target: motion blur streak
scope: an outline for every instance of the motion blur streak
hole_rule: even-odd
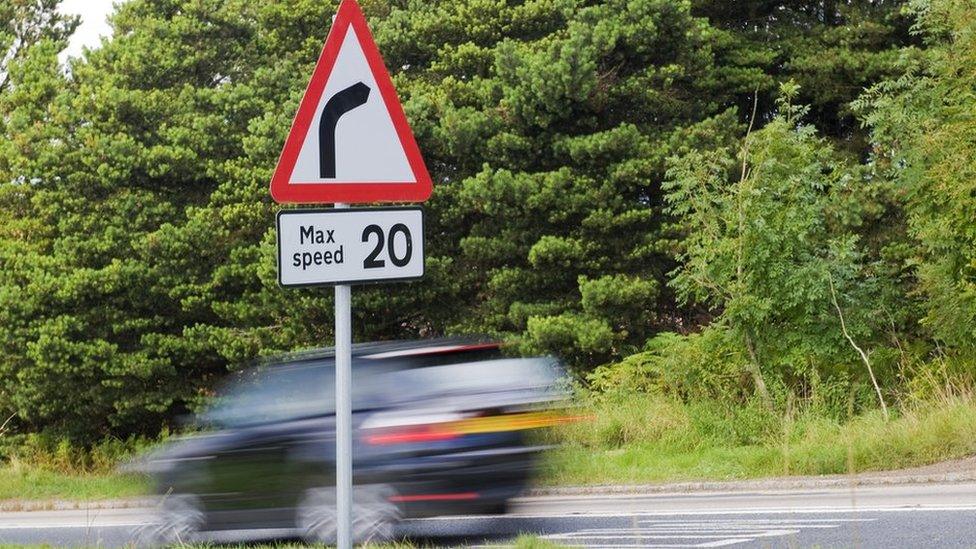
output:
[[[501,432],[538,429],[581,419],[580,417],[563,415],[552,412],[512,414],[456,421],[439,424],[406,427],[401,431],[393,431],[380,434],[370,434],[365,436],[366,442],[372,444],[393,444],[413,442],[426,442],[452,439],[464,435],[471,434]]]
[[[429,494],[406,496],[394,496],[390,498],[391,501],[400,502],[425,501],[460,501],[477,499],[479,495],[473,492],[464,492],[466,493],[448,494]]]
[[[443,340],[356,345],[353,350],[353,378],[354,538],[358,541],[390,538],[395,522],[402,518],[468,514],[502,513],[531,480],[539,454],[545,449],[536,433],[557,424],[578,419],[559,409],[567,396],[560,386],[565,370],[552,358],[505,358],[496,343],[479,340]],[[240,373],[221,390],[210,408],[195,419],[205,433],[181,439],[139,460],[133,467],[154,474],[161,499],[158,516],[142,530],[141,541],[148,546],[191,540],[202,532],[228,532],[252,529],[297,529],[305,538],[318,542],[336,542],[334,402],[334,353],[327,349],[292,355]]]

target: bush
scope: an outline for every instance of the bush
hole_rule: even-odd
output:
[[[749,399],[742,373],[742,365],[745,360],[739,348],[730,341],[731,334],[721,325],[712,325],[698,333],[683,335],[667,332],[659,334],[646,343],[644,351],[630,356],[617,363],[599,367],[586,378],[593,390],[606,393],[655,392],[676,397],[686,401],[693,401],[705,399],[729,399],[741,402]]]

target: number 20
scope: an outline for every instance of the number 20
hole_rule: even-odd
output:
[[[363,263],[364,269],[385,268],[385,260],[376,258],[382,253],[385,240],[387,244],[387,250],[390,261],[397,267],[403,267],[408,264],[412,256],[412,241],[410,232],[408,227],[400,222],[390,227],[388,239],[385,237],[383,229],[379,226],[374,224],[368,225],[363,231],[361,241],[365,243],[370,242],[370,236],[375,234],[377,238],[375,246],[371,253],[367,256]],[[398,233],[402,233],[405,238],[406,248],[402,257],[397,256],[394,243]]]

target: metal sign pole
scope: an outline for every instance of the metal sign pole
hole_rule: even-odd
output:
[[[337,549],[352,549],[352,543],[352,460],[351,343],[351,286],[338,284],[335,288],[335,356],[336,372],[335,376],[336,458]],[[335,208],[348,208],[347,204],[336,203]]]
[[[324,46],[301,101],[269,185],[274,201],[287,204],[334,204],[336,210],[348,208],[348,203],[423,202],[431,196],[432,182],[388,72],[357,0],[341,0]],[[336,540],[339,549],[352,549],[353,535],[351,299],[350,283],[420,279],[424,273],[422,210],[385,208],[376,210],[320,211],[283,210],[277,216],[279,282],[284,288],[335,284],[335,356]],[[354,44],[345,55],[363,62],[337,63],[348,44]],[[358,119],[343,126],[337,122],[346,117]],[[366,130],[353,132],[339,131],[342,127]],[[371,145],[381,142],[391,144],[378,149]],[[359,40],[346,41],[352,35]]]

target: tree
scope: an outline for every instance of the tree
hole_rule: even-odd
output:
[[[976,64],[976,9],[968,2],[952,0],[913,1],[912,10],[918,21],[916,31],[927,42],[927,50],[907,50],[902,59],[903,74],[874,86],[857,104],[872,132],[875,148],[872,165],[881,178],[886,176],[904,199],[910,233],[918,245],[912,248],[920,289],[925,297],[923,323],[937,339],[968,356],[976,349],[976,280],[973,275],[976,258],[976,230],[973,221],[976,210],[976,165],[972,160],[976,154],[976,126],[972,118],[976,103],[972,93],[976,78],[971,70]]]
[[[47,124],[51,120],[52,104],[64,83],[56,57],[77,25],[77,19],[57,13],[57,0],[28,1],[0,1],[0,205],[5,213],[0,223],[0,322],[4,327],[0,340],[0,350],[7,359],[0,364],[0,414],[5,432],[19,425],[14,420],[18,409],[14,401],[14,393],[19,384],[16,374],[29,364],[23,344],[32,334],[25,326],[37,314],[32,297],[26,294],[23,286],[35,273],[36,266],[30,261],[45,247],[44,239],[27,237],[42,232],[44,227],[29,215],[34,192],[31,184],[34,178],[26,166],[41,144],[58,136]]]
[[[762,125],[773,117],[777,85],[793,80],[801,86],[798,101],[811,107],[805,121],[836,144],[840,150],[851,153],[857,158],[864,158],[869,152],[868,134],[860,126],[850,105],[864,89],[882,80],[899,74],[901,49],[920,43],[910,32],[912,17],[904,10],[907,0],[753,0],[730,2],[723,0],[693,0],[693,13],[706,17],[718,29],[725,34],[717,51],[720,59],[736,60],[741,64],[752,65],[766,77],[758,88],[761,109],[758,118]]]
[[[272,205],[267,188],[284,136],[326,35],[337,2],[216,0],[129,0],[112,16],[113,37],[62,70],[52,40],[10,64],[0,148],[0,198],[10,214],[0,225],[0,346],[1,405],[17,414],[17,430],[49,429],[83,441],[109,434],[152,433],[163,423],[201,403],[223,374],[265,354],[327,344],[332,340],[332,299],[322,290],[283,291],[276,285]],[[704,149],[729,151],[744,128],[758,88],[761,107],[798,52],[771,56],[790,36],[787,22],[755,38],[715,3],[663,0],[362,0],[436,185],[427,209],[427,277],[409,285],[365,287],[354,291],[354,334],[359,341],[481,331],[509,340],[516,351],[559,353],[581,371],[638,349],[661,328],[684,332],[729,310],[725,303],[702,315],[699,303],[679,304],[667,280],[683,244],[676,230],[690,226],[676,205],[669,215],[661,193],[667,157]],[[771,136],[782,134],[809,174],[835,165],[810,136],[792,138],[782,121],[770,130],[763,146],[779,152]],[[852,17],[816,27],[825,36],[858,20]],[[838,282],[838,303],[848,311],[851,286]],[[761,336],[757,357],[772,356],[773,337]],[[768,166],[779,171],[796,166],[784,156]],[[760,108],[756,128],[769,120],[770,109]],[[786,11],[799,18],[806,8],[791,4]],[[873,56],[876,46],[853,49]],[[66,385],[79,391],[63,399]],[[849,321],[859,338],[857,317]]]
[[[387,338],[449,332],[487,332],[512,340],[531,352],[557,352],[584,368],[625,353],[676,316],[658,312],[669,302],[659,289],[672,260],[658,242],[662,239],[658,182],[663,175],[663,158],[676,148],[693,146],[701,134],[735,127],[734,98],[749,91],[753,83],[727,82],[714,66],[708,23],[690,16],[688,4],[656,1],[609,2],[595,6],[576,1],[470,2],[364,3],[378,42],[393,75],[436,185],[428,213],[428,275],[424,281],[406,286],[364,288],[356,291],[356,338]],[[275,349],[321,344],[330,339],[329,298],[313,291],[282,293],[275,285],[268,221],[253,204],[266,199],[266,183],[302,86],[297,84],[287,89],[260,89],[269,103],[289,106],[254,121],[245,157],[225,165],[229,175],[206,206],[192,211],[188,223],[167,235],[211,252],[206,261],[171,267],[174,273],[193,273],[196,302],[212,304],[216,317],[195,329],[232,362]],[[308,47],[300,52],[307,75],[316,50]],[[297,54],[283,49],[268,53],[281,60]],[[243,210],[256,215],[226,225]],[[699,129],[695,123],[710,115],[717,117]],[[270,71],[294,70],[279,61]],[[270,28],[256,31],[274,37],[281,31]]]
[[[11,83],[10,72],[11,66],[22,61],[29,55],[30,49],[44,41],[49,41],[63,48],[79,23],[79,18],[65,15],[56,10],[61,0],[2,0],[0,4],[0,94],[4,93]]]
[[[16,411],[22,430],[49,429],[82,441],[112,433],[156,432],[159,418],[179,414],[223,364],[202,348],[192,352],[179,336],[194,323],[195,310],[180,303],[180,285],[156,269],[156,231],[183,218],[185,207],[209,195],[215,175],[207,170],[216,157],[235,153],[234,144],[252,116],[243,103],[226,110],[223,78],[233,78],[238,49],[226,40],[241,32],[237,12],[230,22],[222,11],[197,3],[179,13],[173,3],[127,3],[114,18],[117,38],[73,64],[70,78],[61,77],[55,48],[45,48],[15,71],[11,99],[17,101],[8,126],[12,136],[0,163],[9,169],[2,191],[21,206],[7,223],[20,239],[5,239],[9,253],[4,259],[4,327],[6,352],[0,371],[11,382],[8,404]]]
[[[517,341],[528,352],[557,352],[583,369],[631,351],[662,325],[672,323],[668,295],[660,289],[672,262],[665,247],[659,187],[663,174],[663,159],[677,147],[690,146],[704,134],[737,125],[736,100],[757,85],[751,79],[730,79],[715,63],[713,30],[705,20],[692,16],[689,3],[648,0],[633,2],[558,2],[559,9],[544,9],[545,2],[516,5],[498,12],[499,30],[490,40],[471,44],[461,38],[431,59],[432,79],[419,79],[409,93],[434,118],[431,129],[435,165],[455,164],[442,173],[436,203],[445,232],[453,237],[440,252],[454,258],[455,274],[468,290],[463,297],[468,317],[454,320],[454,330],[493,332]],[[459,3],[428,10],[439,17],[468,8]],[[427,27],[416,23],[403,44],[424,44],[417,33]],[[718,116],[724,124],[711,123],[695,130],[695,123]],[[408,16],[418,22],[429,16],[419,9]],[[412,60],[433,53],[416,52]]]
[[[848,295],[865,282],[857,249],[857,237],[832,220],[838,213],[837,199],[852,182],[852,171],[823,139],[817,137],[813,127],[799,123],[806,110],[792,105],[798,91],[795,85],[783,85],[779,116],[761,130],[747,133],[738,148],[724,147],[695,151],[673,159],[665,185],[670,212],[681,220],[685,232],[681,262],[671,282],[681,298],[707,303],[717,312],[716,320],[706,330],[728,330],[738,341],[753,388],[769,409],[775,405],[770,380],[781,386],[806,375],[808,368],[853,361],[845,351],[842,337],[852,341],[850,333],[874,335],[861,312],[854,327],[849,316],[833,314],[841,309],[834,290],[835,276]],[[855,298],[867,301],[866,310],[873,306],[872,295],[864,290]],[[825,370],[824,377],[838,373]]]

